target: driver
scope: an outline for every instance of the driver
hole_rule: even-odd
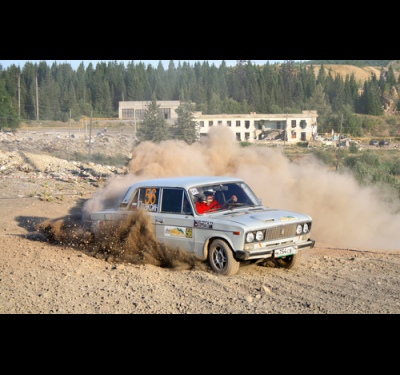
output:
[[[196,201],[196,209],[199,214],[205,213],[211,211],[215,211],[219,209],[222,207],[220,203],[215,199],[214,200],[215,191],[212,189],[208,189],[203,192],[205,199]],[[237,202],[237,197],[234,195],[232,195],[231,199],[233,202]]]

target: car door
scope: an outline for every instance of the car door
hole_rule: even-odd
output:
[[[178,188],[162,188],[161,203],[160,209],[155,216],[156,235],[159,241],[173,248],[180,248],[188,252],[193,253],[194,251],[194,233],[193,229],[194,225],[194,219],[193,212],[186,193],[184,189]]]

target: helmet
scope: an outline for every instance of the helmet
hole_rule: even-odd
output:
[[[210,188],[206,190],[202,193],[206,196],[208,196],[212,195],[212,197],[215,193],[216,192],[212,189]]]

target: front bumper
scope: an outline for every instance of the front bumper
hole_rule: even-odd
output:
[[[300,249],[313,248],[315,244],[315,240],[309,238],[308,240],[299,244],[291,243],[293,244],[282,244],[278,246],[272,248],[257,250],[248,251],[246,250],[237,250],[235,253],[235,258],[239,260],[243,260],[264,259],[269,258],[273,256],[275,250],[285,248],[291,246],[296,248],[300,250]]]

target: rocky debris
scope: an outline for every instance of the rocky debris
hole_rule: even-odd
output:
[[[135,143],[134,138],[122,134],[112,135],[101,133],[91,139],[87,139],[83,134],[56,133],[46,132],[21,132],[17,133],[9,132],[0,132],[0,177],[19,174],[42,174],[50,175],[54,178],[64,179],[91,178],[95,179],[107,177],[112,174],[122,175],[127,173],[127,167],[106,165],[92,161],[83,162],[74,160],[74,156],[84,157],[96,159],[96,156],[101,155],[105,158],[111,158],[119,155],[129,161]]]
[[[67,155],[67,151],[72,157],[75,153],[79,153],[83,155],[91,153],[101,153],[106,156],[113,156],[116,154],[123,154],[129,157],[136,142],[135,136],[131,134],[126,134],[122,132],[99,132],[93,136],[89,136],[79,128],[76,132],[48,131],[34,131],[22,130],[14,132],[4,132],[0,131],[0,150],[4,152],[11,151],[28,151],[40,153],[52,153],[57,152]]]
[[[82,133],[69,137],[69,133],[33,132],[0,132],[0,199],[11,199],[17,197],[37,197],[41,200],[48,201],[62,201],[67,196],[77,196],[82,197],[92,193],[113,175],[124,175],[128,173],[127,165],[131,157],[131,152],[135,143],[132,137],[126,135],[116,134],[99,135],[93,138],[91,144],[91,154],[88,153],[88,140]],[[90,159],[90,155],[103,161],[107,158],[119,160],[121,164],[117,166],[81,159]],[[75,155],[82,160],[74,160]]]

